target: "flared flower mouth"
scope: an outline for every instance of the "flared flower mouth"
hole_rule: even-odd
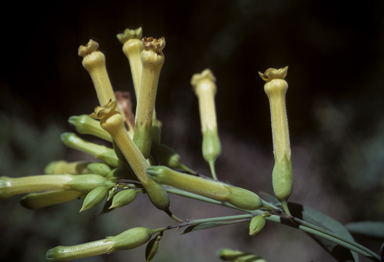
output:
[[[104,117],[117,110],[117,101],[115,100],[116,101],[109,100],[109,101],[106,105],[102,106],[99,106],[95,107],[95,112],[91,113],[89,116],[95,119],[101,119]]]
[[[142,40],[144,47],[145,50],[151,50],[157,53],[159,53],[165,48],[166,42],[164,37],[157,39],[150,37],[144,37]]]
[[[99,48],[99,44],[91,39],[90,39],[86,46],[81,45],[78,50],[78,55],[82,57],[84,57],[89,54],[98,50]]]
[[[286,66],[286,67],[278,69],[270,68],[265,71],[265,73],[263,73],[259,72],[260,77],[265,81],[268,82],[274,79],[283,79],[285,78],[287,74],[288,66]]]

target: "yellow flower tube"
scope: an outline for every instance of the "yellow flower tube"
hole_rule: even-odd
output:
[[[289,210],[287,205],[287,201],[292,191],[293,185],[293,174],[291,160],[291,153],[289,135],[288,123],[286,109],[285,98],[288,87],[287,83],[284,79],[287,73],[288,67],[286,67],[279,69],[275,69],[271,68],[266,70],[265,73],[259,73],[262,79],[265,81],[264,89],[269,99],[271,116],[273,140],[275,163],[272,175],[272,179],[275,196],[281,203],[285,211],[289,214]]]
[[[201,125],[201,129],[203,137],[202,150],[203,156],[206,161],[210,166],[211,171],[213,178],[217,180],[214,165],[215,162],[221,153],[221,145],[218,133],[214,97],[217,91],[217,88],[215,84],[216,80],[212,73],[210,69],[206,69],[200,74],[195,74],[192,76],[191,83],[199,101],[199,106]]]
[[[130,166],[145,189],[152,203],[159,209],[164,211],[176,220],[180,222],[181,220],[175,217],[169,210],[170,201],[167,193],[164,187],[146,176],[145,171],[149,165],[138,148],[126,132],[121,114],[117,109],[117,103],[110,101],[107,105],[98,107],[95,108],[95,112],[90,115],[93,118],[101,119],[100,120],[101,127],[107,131],[112,137],[127,160]]]

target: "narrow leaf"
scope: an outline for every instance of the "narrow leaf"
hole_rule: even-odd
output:
[[[354,241],[353,237],[345,227],[341,223],[326,215],[314,209],[308,207],[293,203],[289,203],[288,205],[291,212],[294,216],[299,218],[305,221],[320,227],[332,232],[350,241]],[[317,242],[329,253],[339,262],[351,262],[349,261],[357,262],[359,261],[357,253],[335,243],[317,236],[309,234],[313,239]]]
[[[363,237],[375,239],[382,241],[384,241],[384,222],[363,221],[361,222],[355,222],[349,223],[345,225],[347,229],[348,229],[350,233],[358,235]]]
[[[261,198],[274,205],[274,206],[281,207],[282,207],[281,203],[279,201],[276,197],[273,196],[268,193],[264,192],[259,192],[259,194],[261,197]]]
[[[233,224],[233,221],[229,222],[206,222],[195,225],[190,226],[186,228],[182,234],[182,235],[188,233],[196,231],[205,229],[218,227],[227,225],[232,224]]]

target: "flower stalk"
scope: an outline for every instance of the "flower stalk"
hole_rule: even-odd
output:
[[[218,133],[214,97],[217,91],[217,88],[215,84],[216,79],[210,69],[206,69],[200,74],[194,74],[191,80],[191,84],[199,101],[199,106],[201,125],[201,129],[203,137],[202,150],[203,156],[206,162],[209,164],[213,178],[217,180],[214,164],[217,159],[221,153],[221,145]]]

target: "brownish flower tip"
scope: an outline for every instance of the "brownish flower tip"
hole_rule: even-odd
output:
[[[114,100],[113,103],[111,98],[107,104],[103,106],[96,106],[94,112],[89,115],[91,117],[95,119],[100,119],[112,112],[116,110],[117,110],[117,102],[115,101]]]
[[[157,39],[150,37],[144,37],[142,40],[145,50],[152,50],[157,53],[159,53],[162,51],[166,44],[165,38],[164,37]]]
[[[93,52],[98,50],[99,46],[99,44],[91,39],[90,39],[86,46],[83,46],[81,45],[78,50],[78,55],[82,57],[84,57],[89,54]]]

